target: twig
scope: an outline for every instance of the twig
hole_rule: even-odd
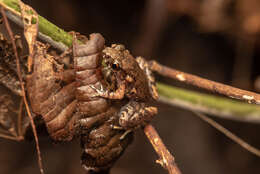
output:
[[[157,132],[151,124],[149,124],[144,128],[144,132],[152,145],[157,154],[158,154],[159,158],[159,159],[155,161],[158,163],[164,168],[168,170],[169,174],[181,174],[181,173],[175,162],[174,158],[165,146]]]
[[[201,88],[214,92],[233,98],[241,100],[246,101],[250,103],[260,104],[260,94],[244,90],[223,84],[209,80],[193,75],[176,70],[172,68],[167,67],[160,64],[155,61],[150,61],[150,66],[153,71],[155,71],[164,76],[169,77],[182,82]]]
[[[227,98],[214,96],[213,95],[205,94],[171,86],[160,83],[157,83],[157,88],[160,95],[159,100],[160,102],[168,104],[190,110],[206,113],[218,117],[227,119],[253,123],[260,123],[260,106],[256,105],[245,103]]]
[[[1,138],[12,140],[15,141],[22,141],[23,139],[24,138],[17,136],[19,137],[17,137],[6,135],[2,133],[0,135]]]
[[[236,143],[244,148],[248,151],[257,156],[260,157],[260,150],[252,146],[234,134],[219,124],[213,120],[202,114],[197,112],[192,112],[196,115],[201,119],[209,124],[213,127],[217,129],[217,130],[221,132],[226,136],[232,140]]]
[[[28,115],[29,116],[32,128],[35,139],[37,152],[38,156],[38,163],[40,170],[41,174],[44,174],[43,166],[42,164],[41,153],[40,151],[38,138],[37,134],[36,129],[33,118],[30,111],[28,103],[26,97],[25,89],[23,81],[21,74],[21,72],[20,63],[16,46],[15,41],[12,30],[11,29],[9,23],[5,14],[4,8],[1,6],[0,8],[2,16],[3,16],[4,23],[10,37],[11,42],[12,44],[16,59],[17,68],[17,72],[18,76],[21,86],[22,90],[22,94],[24,102]]]

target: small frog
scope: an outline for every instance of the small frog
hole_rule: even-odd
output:
[[[128,134],[123,140],[119,138],[125,134],[125,130],[119,130],[113,129],[113,126],[119,126],[118,120],[118,116],[121,106],[121,101],[118,105],[110,100],[102,97],[91,97],[94,92],[93,87],[99,88],[103,85],[107,87],[110,83],[105,84],[102,72],[101,61],[103,58],[102,50],[104,49],[105,40],[100,33],[90,34],[89,40],[84,43],[86,44],[78,44],[74,36],[73,51],[75,78],[76,83],[75,86],[75,97],[77,101],[76,110],[76,114],[80,117],[76,121],[75,127],[77,131],[76,135],[80,135],[83,151],[81,159],[82,165],[87,171],[87,173],[102,173],[109,170],[115,162],[123,153],[126,148],[132,141],[133,134]]]
[[[128,130],[133,129],[141,125],[147,124],[153,117],[157,112],[157,108],[155,107],[147,106],[147,102],[158,99],[158,94],[155,87],[155,81],[150,70],[149,70],[147,62],[141,57],[135,59],[123,45],[113,44],[111,47],[106,47],[103,51],[103,66],[102,70],[105,80],[109,84],[110,88],[103,89],[105,88],[98,89],[93,86],[97,93],[95,96],[99,96],[110,99],[114,100],[118,100],[127,99],[128,103],[122,107],[119,113],[119,123],[122,128]]]

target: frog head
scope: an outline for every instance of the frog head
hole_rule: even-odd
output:
[[[105,79],[110,83],[112,84],[114,80],[125,80],[130,82],[132,79],[130,76],[130,72],[133,68],[134,71],[134,66],[131,64],[136,63],[135,59],[130,55],[129,51],[125,49],[124,45],[118,44],[112,44],[111,47],[106,47],[103,51],[102,71]]]

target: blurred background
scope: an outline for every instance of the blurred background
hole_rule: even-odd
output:
[[[134,56],[143,56],[149,59],[154,59],[165,65],[206,78],[248,90],[260,92],[260,44],[259,40],[260,26],[260,0],[129,0],[97,1],[79,0],[75,1],[69,0],[49,0],[41,1],[25,0],[24,2],[30,5],[42,16],[67,31],[76,31],[86,35],[95,32],[101,33],[106,39],[106,44],[117,43],[122,43],[129,49]],[[251,154],[196,117],[189,111],[158,103],[159,113],[153,123],[167,146],[174,156],[179,167],[184,174],[231,174],[260,173],[260,158]],[[136,133],[135,140],[118,161],[112,170],[111,174],[141,174],[145,173],[156,174],[166,174],[167,172],[154,162],[158,157],[141,130]],[[40,138],[40,143],[43,159],[44,167],[47,174],[83,174],[84,170],[80,167],[80,146],[77,140],[70,143],[54,144],[47,138]],[[13,142],[8,140],[0,139],[0,174],[24,174],[39,173],[34,142]],[[260,125],[219,119],[214,119],[252,145],[260,148]],[[157,80],[169,84],[181,87],[198,90],[163,77],[157,76]],[[0,87],[3,92],[8,93],[7,89]]]

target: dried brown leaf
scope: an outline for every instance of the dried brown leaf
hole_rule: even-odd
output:
[[[21,74],[21,70],[19,57],[16,44],[15,43],[15,38],[9,23],[7,18],[3,7],[1,5],[0,7],[1,13],[3,17],[4,23],[7,30],[12,43],[13,49],[15,54],[17,69],[17,73],[21,84],[22,94],[24,102],[27,112],[28,116],[29,116],[33,132],[35,139],[37,152],[38,154],[38,162],[41,174],[45,174],[44,173],[42,162],[41,153],[40,151],[38,138],[36,128],[32,115],[30,111],[29,105],[27,101],[25,89],[23,82],[22,76]],[[31,56],[33,56],[32,54]],[[31,63],[30,65],[32,65]],[[38,19],[37,20],[38,22]]]
[[[28,64],[28,71],[31,72],[32,68],[33,61],[34,47],[36,40],[36,39],[38,32],[38,15],[36,11],[32,8],[29,6],[25,4],[20,1],[19,4],[20,4],[21,12],[22,17],[24,26],[24,34],[28,44],[29,49]]]

